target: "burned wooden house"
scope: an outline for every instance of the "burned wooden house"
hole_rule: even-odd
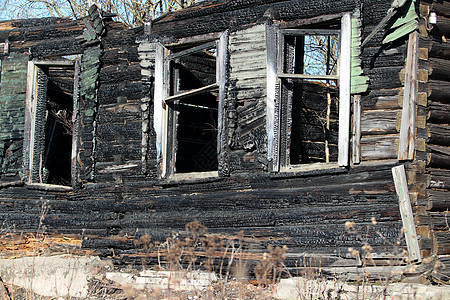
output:
[[[140,256],[134,240],[145,234],[160,241],[195,219],[204,224],[211,235],[232,236],[243,230],[252,251],[260,253],[270,244],[289,246],[287,265],[294,266],[304,257],[314,257],[312,265],[354,265],[358,262],[347,250],[369,244],[376,259],[390,258],[399,237],[411,260],[420,263],[423,258],[438,258],[448,265],[450,250],[447,216],[450,160],[449,135],[450,96],[449,65],[450,53],[449,34],[450,2],[438,0],[389,0],[269,1],[240,0],[236,1],[209,1],[164,15],[136,29],[128,29],[93,6],[86,18],[79,20],[53,18],[0,22],[0,37],[4,50],[1,56],[0,125],[0,217],[2,228],[28,232],[42,227],[49,236],[65,235],[79,238],[82,247],[113,258],[132,259]],[[346,232],[346,224],[363,232],[359,236]],[[44,207],[45,217],[39,219]]]

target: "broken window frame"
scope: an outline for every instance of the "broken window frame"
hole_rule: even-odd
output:
[[[297,170],[322,169],[341,167],[347,167],[349,163],[350,127],[350,74],[351,62],[350,58],[351,38],[351,13],[345,13],[341,19],[341,27],[338,31],[330,30],[308,29],[277,29],[269,26],[267,29],[267,50],[268,48],[267,61],[268,66],[267,75],[267,105],[268,157],[269,161],[272,161],[271,167],[271,171],[275,172]],[[286,111],[290,113],[292,104],[292,98],[288,101],[282,101],[282,80],[298,80],[301,79],[332,80],[337,80],[339,88],[338,153],[338,162],[321,163],[291,164],[289,155],[290,139],[289,125],[292,121],[292,116],[288,116],[284,126],[281,122],[281,114]],[[286,35],[294,35],[335,34],[338,33],[340,42],[339,46],[338,69],[337,75],[321,75],[287,74],[283,72],[284,64],[284,47]],[[281,139],[286,137],[287,141],[283,147]]]
[[[41,185],[50,188],[54,187],[56,189],[69,190],[76,184],[77,174],[77,167],[76,158],[78,151],[78,142],[77,144],[79,121],[79,104],[78,100],[79,96],[79,85],[80,63],[78,59],[72,60],[62,60],[33,60],[28,62],[27,77],[26,107],[25,112],[24,146],[23,165],[25,182],[29,185]],[[72,126],[71,167],[71,186],[50,184],[42,182],[40,157],[45,149],[38,150],[42,147],[37,146],[36,134],[44,131],[45,123],[38,125],[37,118],[38,110],[46,109],[43,105],[47,105],[46,101],[39,101],[39,94],[43,92],[39,90],[38,81],[38,72],[42,72],[42,68],[51,66],[64,67],[70,68],[74,70],[73,87],[73,97]],[[39,166],[39,170],[35,169]]]
[[[177,173],[175,169],[177,144],[177,118],[176,111],[172,110],[167,103],[180,100],[194,95],[214,91],[218,91],[218,116],[217,125],[218,129],[217,140],[217,151],[218,161],[223,147],[224,106],[225,98],[226,69],[228,36],[228,31],[224,31],[218,39],[201,41],[200,44],[186,49],[182,51],[174,53],[162,43],[157,43],[156,47],[155,64],[154,117],[154,125],[156,136],[157,159],[159,163],[160,174],[160,178],[188,179],[192,178],[215,177],[220,173],[221,164],[218,162],[218,171],[200,172]],[[171,95],[170,91],[172,87],[170,83],[170,61],[187,54],[214,47],[216,48],[216,82],[206,86]]]

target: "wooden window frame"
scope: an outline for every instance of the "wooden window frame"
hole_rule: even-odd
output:
[[[351,46],[351,13],[345,13],[341,19],[341,28],[337,30],[299,29],[280,29],[278,30],[271,26],[267,27],[267,62],[268,66],[267,75],[267,127],[269,144],[268,147],[268,160],[272,161],[271,168],[271,172],[276,172],[318,169],[326,169],[340,167],[347,167],[349,163],[350,129],[350,105],[351,101],[350,88]],[[281,101],[282,80],[287,79],[321,79],[319,80],[329,79],[338,80],[339,84],[339,119],[338,142],[338,161],[327,163],[296,164],[292,165],[288,161],[286,146],[281,146],[281,138],[282,134],[291,134],[284,131],[289,129],[282,126],[281,117],[282,112],[286,104]],[[287,74],[282,72],[283,68],[283,49],[285,41],[285,36],[308,35],[314,35],[312,34],[321,35],[339,34],[340,38],[340,45],[338,63],[338,75],[317,75]],[[288,124],[291,119],[289,115]],[[281,156],[285,157],[283,162]]]
[[[27,185],[41,186],[45,189],[64,190],[71,190],[76,182],[77,171],[76,158],[78,151],[78,144],[77,142],[78,134],[76,130],[80,121],[78,117],[79,113],[79,102],[78,102],[80,63],[78,60],[33,60],[28,62],[27,73],[27,82],[26,101],[25,118],[23,166],[24,172],[24,178]],[[39,158],[40,153],[36,153],[35,138],[37,131],[42,129],[37,128],[36,115],[40,105],[43,105],[38,103],[38,71],[43,67],[49,66],[57,66],[74,68],[74,77],[73,106],[72,121],[74,130],[72,136],[71,169],[71,183],[72,187],[67,186],[43,183],[36,179],[34,174],[36,162]]]
[[[175,112],[170,109],[166,103],[178,100],[198,94],[207,92],[218,91],[218,125],[217,148],[218,159],[223,148],[224,118],[226,72],[228,37],[228,31],[224,31],[217,39],[201,41],[201,44],[173,54],[163,43],[157,43],[155,59],[155,79],[154,102],[154,126],[156,134],[156,140],[157,158],[159,165],[159,177],[163,179],[169,178],[178,179],[191,179],[209,177],[215,177],[222,173],[220,162],[217,171],[184,173],[175,173],[176,146],[176,121]],[[179,57],[205,49],[211,48],[216,46],[216,82],[212,84],[173,95],[169,95],[170,87],[169,75],[170,61]]]

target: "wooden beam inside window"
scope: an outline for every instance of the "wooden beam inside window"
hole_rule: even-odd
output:
[[[178,58],[192,53],[199,52],[199,51],[215,47],[216,45],[216,41],[212,41],[207,43],[190,48],[185,50],[168,55],[165,59],[168,60],[170,60]]]
[[[280,33],[286,36],[291,36],[310,35],[324,35],[322,36],[331,35],[339,35],[340,31],[341,30],[312,29],[282,29]]]
[[[326,80],[338,80],[340,76],[336,75],[319,75],[299,74],[294,74],[280,73],[276,75],[279,77],[277,78],[296,79],[307,79]]]
[[[164,99],[164,102],[168,102],[177,100],[191,96],[202,93],[207,92],[213,91],[218,89],[219,85],[217,82],[210,85],[205,86],[197,89],[193,89],[186,92],[181,93],[176,95],[171,96]]]

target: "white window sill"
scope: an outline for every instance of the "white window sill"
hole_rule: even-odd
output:
[[[50,191],[63,192],[68,192],[72,191],[72,187],[68,186],[58,185],[49,184],[39,183],[30,183],[26,184],[26,186],[28,189],[40,190]]]
[[[292,177],[313,175],[346,173],[347,169],[344,167],[340,167],[336,161],[331,163],[320,163],[304,164],[292,165],[285,167],[280,168],[280,172],[274,173],[271,174],[271,177]]]
[[[218,175],[218,171],[212,171],[208,172],[202,172],[182,173],[178,173],[173,175],[166,180],[170,181],[189,181],[193,180],[202,179],[216,178],[220,175]]]

